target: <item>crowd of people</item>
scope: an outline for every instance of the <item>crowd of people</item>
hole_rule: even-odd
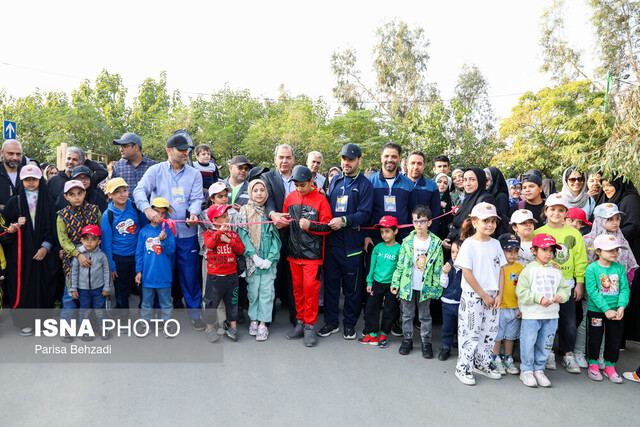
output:
[[[186,308],[193,327],[214,344],[223,336],[238,342],[240,324],[247,324],[248,335],[265,342],[277,309],[286,308],[292,328],[285,338],[300,339],[308,348],[342,329],[342,338],[386,349],[390,334],[402,338],[398,353],[408,355],[413,349],[415,327],[420,331],[421,355],[433,359],[433,312],[442,318],[442,343],[437,359],[446,361],[457,346],[456,376],[463,384],[475,384],[477,374],[496,380],[507,374],[518,374],[525,386],[551,386],[544,369],[556,369],[556,355],[567,372],[578,374],[585,368],[590,379],[623,382],[614,367],[627,339],[640,340],[640,299],[635,271],[640,250],[640,197],[632,182],[570,167],[564,171],[560,191],[535,168],[507,180],[499,169],[468,166],[452,169],[447,155],[427,159],[420,150],[403,155],[402,147],[390,141],[381,147],[380,168],[361,169],[362,153],[357,144],[345,144],[340,153],[341,164],[322,174],[323,155],[317,151],[308,152],[306,165],[297,165],[293,148],[285,144],[274,147],[274,169],[258,167],[241,154],[228,161],[228,177],[223,180],[208,145],[193,146],[185,134],[175,133],[166,142],[167,161],[157,162],[144,156],[142,139],[130,132],[115,141],[122,156],[109,173],[105,165],[89,160],[78,146],[67,148],[64,170],[26,158],[19,140],[4,141],[0,166],[0,234],[4,308],[10,308],[14,325],[25,336],[33,335],[33,322],[23,309],[60,309],[60,319],[92,318],[98,336],[105,340],[111,337],[103,322],[106,316],[129,318],[131,294],[138,295],[141,319],[161,318],[166,336],[173,337],[172,309]],[[640,370],[622,376],[640,383]],[[363,311],[365,327],[359,334],[355,327]],[[520,367],[513,360],[519,343]],[[74,337],[64,334],[60,340],[70,343]],[[104,312],[113,297],[116,307]],[[433,180],[425,177],[429,164]],[[190,151],[197,160],[190,166]]]

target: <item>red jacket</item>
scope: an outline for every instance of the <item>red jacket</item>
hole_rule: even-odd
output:
[[[293,190],[287,197],[283,206],[283,213],[290,213],[290,218],[298,220],[302,218],[305,218],[311,221],[322,222],[322,224],[311,223],[308,232],[300,228],[299,221],[292,221],[289,225],[290,229],[288,247],[288,259],[297,260],[304,264],[323,264],[325,235],[333,231],[327,224],[332,218],[330,206],[325,196],[321,195],[315,188],[305,196],[301,196],[299,192]]]
[[[209,249],[207,252],[207,268],[208,274],[215,275],[230,275],[237,272],[237,256],[244,254],[245,248],[237,233],[233,231],[222,232],[218,230],[208,230],[203,233],[203,238],[205,246]],[[223,234],[227,235],[230,239],[230,243],[223,242],[220,238]]]

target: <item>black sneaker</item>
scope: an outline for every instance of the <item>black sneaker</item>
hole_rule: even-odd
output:
[[[403,337],[403,332],[401,327],[397,322],[395,323],[394,323],[391,329],[391,334],[394,336],[399,337]]]
[[[81,340],[84,342],[88,342],[93,341],[94,337],[88,334],[84,334],[83,336],[82,334]]]
[[[441,361],[445,361],[450,357],[451,351],[450,349],[442,348],[439,353],[438,358]]]
[[[346,325],[343,329],[343,338],[347,340],[354,340],[356,337],[356,332],[354,327],[346,327]]]
[[[202,320],[198,318],[199,319],[193,319],[192,322],[193,329],[197,331],[201,331],[205,329],[206,327],[206,326]]]
[[[413,340],[411,339],[404,339],[401,344],[400,348],[399,349],[399,354],[404,355],[408,355],[413,348]]]
[[[381,333],[378,344],[379,348],[386,348],[389,346],[389,342],[387,336],[382,334]]]
[[[318,336],[323,337],[327,337],[334,333],[338,333],[339,332],[339,328],[338,326],[329,324],[325,324],[317,333]]]
[[[432,359],[434,355],[433,354],[432,345],[430,342],[424,343],[423,341],[422,346],[422,357],[426,359]]]
[[[111,334],[109,330],[103,330],[101,335],[101,339],[104,340],[109,340],[111,338]]]

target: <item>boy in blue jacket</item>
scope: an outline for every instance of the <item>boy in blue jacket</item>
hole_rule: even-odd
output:
[[[160,305],[162,320],[166,323],[171,317],[173,307],[171,297],[171,284],[173,276],[173,256],[176,247],[175,238],[171,230],[161,222],[151,222],[140,230],[138,238],[135,257],[136,271],[135,282],[141,285],[142,304],[141,309],[141,317],[148,322],[151,318],[151,314],[156,296]],[[172,212],[169,202],[163,198],[159,197],[152,200],[151,207],[164,219],[168,212]],[[172,336],[176,333],[174,323],[165,324],[164,333],[166,337]],[[137,330],[139,335],[145,334],[145,325],[138,323],[142,330]]]
[[[102,240],[101,249],[108,256],[115,292],[117,315],[124,317],[128,316],[130,290],[135,278],[135,258],[137,239],[141,224],[140,214],[129,198],[128,186],[124,179],[118,177],[109,181],[106,186],[106,192],[110,200],[106,213],[102,216],[101,223]]]

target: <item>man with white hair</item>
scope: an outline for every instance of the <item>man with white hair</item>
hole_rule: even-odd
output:
[[[91,172],[89,188],[94,188],[109,175],[106,168],[102,167],[99,163],[86,158],[84,151],[78,147],[69,147],[67,150],[64,170],[60,170],[58,174],[49,179],[48,184],[50,193],[55,199],[63,193],[64,186],[67,181],[71,180],[72,173],[75,167],[82,165],[87,166]]]
[[[23,156],[23,150],[20,142],[14,139],[8,139],[2,145],[2,162],[0,162],[0,213],[4,211],[4,207],[9,198],[19,192],[22,187],[22,181],[18,178],[21,167],[26,164],[26,160]]]
[[[313,175],[314,184],[315,186],[321,194],[324,194],[326,189],[325,186],[326,182],[326,178],[319,173],[320,168],[323,162],[323,158],[322,154],[318,151],[312,151],[308,153],[307,162],[306,161],[307,166],[311,171]]]

